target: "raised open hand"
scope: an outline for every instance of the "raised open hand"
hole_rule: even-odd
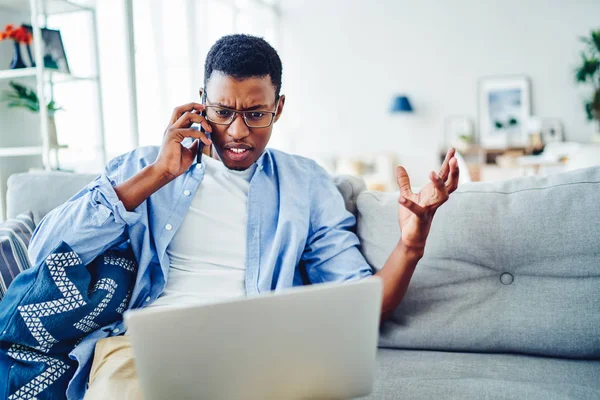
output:
[[[431,172],[429,177],[431,182],[426,185],[416,194],[412,192],[409,177],[405,169],[401,166],[397,167],[397,180],[400,191],[399,202],[399,222],[402,234],[402,241],[407,247],[423,249],[428,235],[433,217],[437,209],[447,201],[450,194],[458,188],[459,171],[455,154],[455,150],[452,148],[448,151],[439,173]]]

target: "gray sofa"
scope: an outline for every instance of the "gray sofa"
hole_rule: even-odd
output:
[[[392,319],[382,325],[375,386],[369,399],[600,399],[600,166],[541,178],[522,178],[504,182],[464,184],[438,212],[431,231],[425,255],[418,266],[406,297]],[[357,232],[361,240],[363,253],[373,267],[381,266],[400,235],[397,219],[397,193],[367,192],[361,179],[337,176],[336,181],[349,209],[358,216]],[[52,208],[60,204],[94,177],[59,173],[38,173],[13,175],[8,182],[7,215],[12,217],[23,211],[33,210],[36,223]]]

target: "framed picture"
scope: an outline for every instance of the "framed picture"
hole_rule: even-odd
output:
[[[65,52],[60,31],[46,28],[42,28],[42,38],[44,43],[43,50],[44,66],[46,68],[58,70],[65,73],[70,73],[70,71]],[[34,39],[31,50],[28,49],[27,53],[29,57],[29,66],[35,66],[35,48],[36,44]],[[24,25],[22,26],[31,33],[34,34],[31,25]]]
[[[565,140],[564,136],[562,123],[560,119],[554,118],[543,118],[541,124],[541,130],[542,140],[544,144],[555,142],[561,142]]]
[[[527,122],[531,114],[531,87],[529,77],[518,75],[516,76],[494,76],[481,78],[478,85],[479,137],[480,145],[485,148],[498,149],[514,147],[525,147],[528,142]]]

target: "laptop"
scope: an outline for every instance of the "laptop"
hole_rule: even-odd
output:
[[[277,293],[272,292],[242,299],[200,306],[166,307],[132,310],[125,313],[125,320],[133,347],[137,372],[144,398],[148,400],[185,399],[235,400],[300,399],[344,399],[368,395],[372,389],[381,309],[382,283],[378,277],[369,278],[340,284],[327,283],[293,288]]]

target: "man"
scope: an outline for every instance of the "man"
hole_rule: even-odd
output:
[[[38,265],[61,240],[67,242],[86,264],[114,245],[129,239],[139,264],[138,276],[129,307],[175,306],[192,302],[209,302],[305,284],[365,278],[373,272],[358,249],[359,241],[350,230],[356,220],[346,210],[341,196],[325,171],[313,161],[266,148],[273,128],[284,110],[286,96],[280,95],[282,66],[276,51],[263,39],[245,35],[230,35],[218,40],[208,53],[205,66],[205,104],[192,103],[175,108],[165,133],[162,146],[141,148],[112,160],[103,174],[67,203],[51,212],[40,224],[31,240],[30,255],[34,265]],[[439,174],[431,173],[430,182],[417,195],[411,192],[409,178],[402,166],[397,169],[400,192],[399,221],[403,235],[378,274],[384,281],[382,317],[390,315],[403,298],[414,270],[423,253],[433,216],[457,186],[459,171],[451,149]],[[99,341],[96,347],[86,398],[137,398],[139,394],[130,343],[123,333],[122,321],[111,326],[112,336]],[[80,365],[67,394],[75,397],[98,337],[85,338],[73,353]],[[195,163],[200,142],[216,153]],[[195,123],[205,128],[211,138],[191,126]]]

